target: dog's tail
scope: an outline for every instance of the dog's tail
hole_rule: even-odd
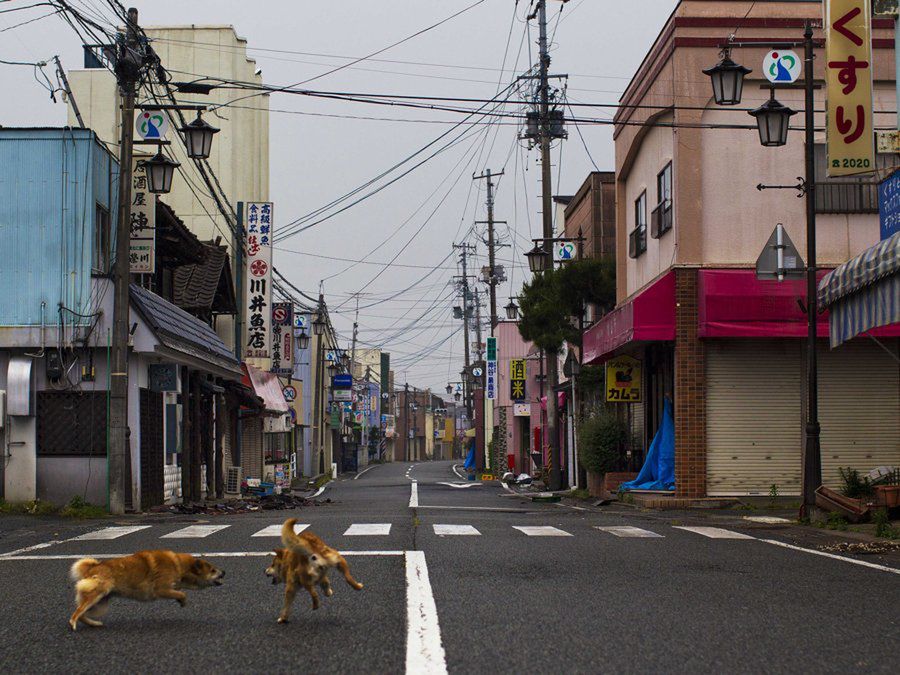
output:
[[[296,534],[294,530],[294,526],[297,522],[297,518],[288,518],[283,525],[281,535],[282,544],[287,548],[307,556],[312,556],[314,552],[301,537]]]
[[[78,581],[85,578],[91,567],[101,564],[98,560],[91,558],[82,558],[74,563],[70,569],[70,575],[73,581]]]

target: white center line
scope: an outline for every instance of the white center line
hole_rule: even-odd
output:
[[[230,525],[192,525],[163,535],[159,538],[204,538],[218,531],[228,528]]]
[[[367,472],[376,467],[373,465],[365,469],[361,472],[357,473],[353,478],[353,480],[357,480],[363,475]]]
[[[274,524],[264,528],[250,536],[254,537],[275,537],[280,536],[282,528],[282,524]],[[307,524],[302,524],[298,523],[294,525],[294,532],[298,534],[310,526]]]
[[[809,549],[789,544],[775,540],[763,539],[760,541],[790,549],[830,558],[871,568],[896,574],[900,574],[900,569],[890,567],[837,555],[826,552]]]
[[[63,543],[67,540],[53,540],[37,544],[10,551],[6,553],[0,554],[0,557],[13,556],[23,553],[27,553],[32,551],[50,547],[54,545]]]
[[[413,480],[411,484],[411,493],[409,503],[409,508],[417,508],[419,505],[418,498],[417,485],[417,481]]]
[[[428,573],[424,551],[406,551],[407,611],[407,632],[406,673],[418,675],[424,673],[442,675],[447,673],[446,657],[442,643],[437,612]]]
[[[631,526],[596,526],[596,529],[612,534],[618,537],[647,538],[661,538],[664,536],[657,533],[640,528]]]
[[[354,523],[344,532],[344,536],[382,536],[389,535],[391,527],[390,523],[359,524]]]
[[[118,526],[108,527],[98,530],[92,531],[67,541],[107,540],[115,539],[151,527],[147,524],[142,526]]]
[[[543,536],[566,537],[574,536],[567,532],[552,526],[513,526],[513,528],[518,530],[529,536]]]
[[[754,537],[741,533],[715,527],[695,526],[674,526],[675,529],[679,529],[696,533],[709,538],[718,539],[754,540]]]

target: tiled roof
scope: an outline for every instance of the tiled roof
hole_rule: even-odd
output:
[[[174,277],[174,302],[180,307],[192,310],[210,310],[227,313],[235,310],[228,263],[228,255],[226,247],[208,243],[203,243],[206,253],[204,263],[184,265],[177,268]],[[224,297],[216,298],[218,291]],[[223,272],[227,278],[223,281]]]
[[[213,363],[218,366],[239,374],[239,362],[210,326],[155,294],[135,284],[130,285],[130,296],[134,307],[147,322],[159,340],[167,347]]]

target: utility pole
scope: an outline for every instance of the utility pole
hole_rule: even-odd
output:
[[[481,300],[477,287],[474,291],[474,300],[476,316],[475,324],[476,336],[476,351],[479,361],[483,360],[484,354],[484,345],[482,339],[481,306]]]
[[[464,326],[464,350],[465,368],[462,380],[464,389],[464,400],[468,418],[472,420],[472,388],[470,380],[471,376],[470,333],[470,324],[471,312],[470,308],[467,263],[468,256],[474,247],[469,244],[453,244],[454,249],[461,249],[460,258],[462,269],[462,296],[463,300],[462,307]]]
[[[491,336],[495,335],[494,330],[498,322],[496,303],[496,287],[498,282],[495,261],[494,210],[494,198],[492,177],[504,175],[503,171],[494,175],[488,168],[483,175],[473,176],[474,180],[486,179],[487,221],[477,221],[486,222],[488,229],[489,281],[490,303]]]
[[[114,301],[111,355],[109,423],[110,435],[110,447],[108,467],[109,505],[110,514],[119,515],[124,513],[130,486],[126,479],[130,458],[128,418],[128,367],[130,262],[129,258],[135,91],[143,66],[137,28],[138,14],[137,9],[129,8],[125,34],[118,43],[115,71],[122,100],[119,157],[119,187],[118,196],[119,210],[116,228],[116,253],[113,271]]]
[[[550,157],[551,130],[549,94],[549,71],[550,59],[547,36],[546,15],[546,0],[537,0],[537,12],[539,24],[540,82],[539,87],[540,138],[542,189],[542,218],[544,245],[546,260],[545,269],[553,271],[553,254],[552,185]],[[546,372],[547,376],[547,428],[550,451],[550,490],[560,490],[562,486],[561,461],[559,448],[558,425],[559,412],[556,391],[559,379],[556,353],[547,352]]]
[[[359,292],[356,295],[356,306],[355,317],[353,327],[351,351],[351,356],[349,372],[352,378],[355,367],[356,348],[358,333],[359,298]]]
[[[58,55],[53,57],[56,65],[57,74],[66,94],[68,100],[72,107],[80,128],[86,128],[86,126],[83,119],[74,96],[72,92],[66,75]]]
[[[405,423],[404,425],[405,441],[404,445],[405,449],[405,461],[410,461],[410,413],[409,390],[409,384],[405,382],[404,389],[405,393],[404,397],[405,413],[404,417]]]

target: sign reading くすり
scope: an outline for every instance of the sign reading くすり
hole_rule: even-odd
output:
[[[271,293],[273,206],[270,202],[251,202],[246,205],[245,228],[245,252],[246,264],[245,301],[244,358],[269,358],[271,346]]]
[[[827,140],[827,175],[838,176],[870,172],[875,169],[873,109],[871,14],[870,0],[827,0],[825,6],[826,59],[825,57]]]
[[[634,403],[641,402],[641,390],[642,374],[641,361],[629,356],[618,356],[606,362],[606,400],[612,402],[621,402]]]

